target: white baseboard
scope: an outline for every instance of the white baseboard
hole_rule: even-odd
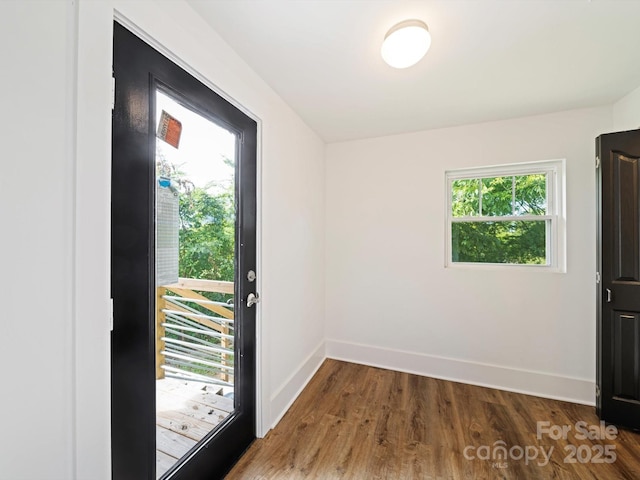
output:
[[[271,424],[272,429],[281,419],[295,400],[306,386],[322,364],[326,357],[325,350],[325,343],[323,340],[316,348],[286,380],[271,397],[271,410],[273,417]]]
[[[437,356],[378,347],[334,340],[326,340],[326,356],[329,358],[415,374],[486,387],[593,406],[595,405],[595,383],[589,380],[555,375]]]

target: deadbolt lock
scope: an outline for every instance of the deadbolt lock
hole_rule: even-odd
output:
[[[255,281],[256,277],[256,275],[255,271],[251,270],[250,269],[247,275],[247,278],[249,282],[251,282]]]

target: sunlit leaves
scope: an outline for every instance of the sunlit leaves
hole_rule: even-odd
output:
[[[179,276],[185,278],[234,281],[235,255],[235,206],[233,182],[211,182],[204,187],[197,187],[178,167],[167,160],[161,151],[157,151],[156,176],[170,178],[179,195]],[[201,292],[210,300],[227,301],[231,295],[217,293]],[[224,156],[223,162],[233,168],[233,161]]]
[[[460,222],[452,223],[452,258],[454,262],[529,264],[546,264],[546,232],[545,221],[510,221],[508,222]]]
[[[180,277],[193,278],[233,281],[234,277],[234,241],[235,215],[232,192],[228,191],[214,195],[203,189],[197,187],[188,194],[180,196],[180,206],[179,210],[181,223],[179,232],[180,256]]]
[[[451,185],[452,217],[482,216],[508,216],[531,215],[544,215],[547,209],[546,200],[546,174],[533,174],[520,176],[507,176],[453,180]]]
[[[542,174],[534,174],[536,175],[515,176],[515,215],[544,215],[547,209],[546,194],[546,176]]]
[[[454,180],[452,183],[452,214],[454,217],[477,216],[479,215],[479,179],[464,179],[462,180]]]
[[[494,177],[492,178],[484,178],[480,180],[482,187],[482,195],[481,216],[505,216],[512,215],[513,211],[513,177]]]
[[[451,225],[452,243],[452,261],[457,262],[499,263],[521,264],[547,264],[546,244],[547,232],[547,221],[543,220],[514,221],[513,217],[539,215],[545,215],[547,211],[547,178],[545,174],[532,174],[528,175],[457,179],[451,182],[451,214],[454,220]],[[475,221],[463,221],[464,217],[478,219]],[[477,221],[483,219],[477,217],[486,217],[488,221]]]

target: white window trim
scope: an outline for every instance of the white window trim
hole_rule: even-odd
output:
[[[554,159],[541,161],[459,169],[445,171],[445,268],[516,269],[532,271],[557,272],[566,273],[566,224],[565,195],[566,159]],[[452,261],[451,235],[453,218],[451,214],[452,206],[451,190],[453,181],[463,179],[526,175],[540,173],[547,174],[547,215],[533,216],[500,217],[501,220],[549,220],[551,224],[547,237],[548,264],[542,265],[534,265],[491,263],[457,262]],[[456,221],[483,221],[486,217],[456,217]]]

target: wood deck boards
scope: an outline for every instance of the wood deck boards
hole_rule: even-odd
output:
[[[185,454],[233,411],[233,400],[217,394],[219,388],[208,384],[166,378],[156,381],[156,474],[158,479]]]
[[[580,439],[577,435],[575,423],[582,420],[590,426],[600,425],[593,407],[552,400],[331,360],[327,360],[277,426],[263,439],[256,440],[227,476],[227,480],[361,479],[506,480],[636,480],[640,478],[640,434],[620,429],[616,439]],[[530,461],[510,457],[504,461],[480,459],[483,445],[490,450],[501,440],[509,450],[514,447],[537,449],[538,457]],[[546,435],[537,438],[538,421],[571,428],[566,439],[555,440]],[[617,457],[613,463],[596,463],[598,448],[611,445]],[[590,456],[589,461],[566,462],[570,451],[583,445],[583,453]],[[542,465],[541,447],[547,452],[552,446],[553,450],[549,464]]]

